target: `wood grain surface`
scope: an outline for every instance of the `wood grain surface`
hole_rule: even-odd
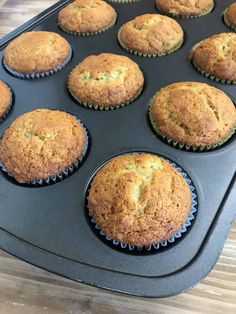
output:
[[[100,314],[113,313],[122,313],[126,314],[141,313],[179,313],[184,314],[193,313],[236,314],[236,224],[234,224],[228,238],[220,258],[218,262],[212,271],[203,281],[190,291],[174,297],[163,299],[141,299],[108,292],[95,288],[73,282],[39,269],[17,259],[1,251],[0,252],[0,314],[34,314],[43,313],[54,314],[68,313],[72,314],[81,313],[96,313]],[[0,0],[0,37],[9,32],[40,12],[56,2],[55,0]]]

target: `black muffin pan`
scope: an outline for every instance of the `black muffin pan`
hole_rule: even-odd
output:
[[[214,34],[231,31],[222,22],[223,11],[233,1],[216,1],[215,8],[209,15],[194,19],[178,19],[185,32],[185,40],[183,46],[176,52],[168,56],[157,58],[144,58],[130,55],[119,46],[117,39],[117,32],[124,23],[136,16],[148,13],[157,13],[153,0],[145,0],[129,4],[111,4],[117,10],[118,18],[116,25],[108,31],[96,36],[78,37],[64,33],[57,26],[57,12],[70,1],[61,1],[4,38],[0,42],[0,56],[2,60],[4,47],[14,38],[25,31],[36,30],[54,31],[65,37],[71,44],[73,51],[72,60],[63,70],[47,78],[31,80],[22,80],[14,77],[1,66],[0,79],[9,84],[14,92],[15,98],[13,109],[6,119],[0,125],[0,136],[16,117],[23,113],[39,108],[44,108],[64,110],[78,116],[86,124],[90,137],[89,151],[86,159],[78,171],[63,181],[52,185],[41,187],[24,187],[0,174],[0,248],[32,264],[77,281],[111,290],[133,295],[151,297],[163,297],[177,294],[188,289],[204,278],[215,264],[220,254],[236,213],[236,185],[235,180],[236,150],[235,135],[221,147],[210,152],[192,152],[182,151],[169,145],[156,136],[148,121],[148,108],[152,97],[157,90],[171,83],[181,81],[197,81],[209,83],[231,95],[232,99],[236,98],[236,86],[217,83],[208,79],[195,70],[187,58],[191,49],[197,42]],[[159,250],[147,252],[132,252],[117,249],[107,241],[103,241],[92,225],[87,214],[86,202],[87,190],[94,174],[100,166],[110,159],[120,154],[130,152],[148,152],[160,155],[176,163],[186,171],[196,188],[198,207],[197,214],[191,227],[178,241]],[[66,85],[68,76],[72,69],[87,56],[103,52],[110,52],[128,56],[139,64],[145,76],[145,88],[137,100],[124,108],[108,111],[99,111],[87,109],[76,103],[69,95]]]

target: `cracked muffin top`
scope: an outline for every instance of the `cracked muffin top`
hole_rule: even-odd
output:
[[[76,0],[68,5],[59,12],[58,19],[58,24],[63,30],[74,33],[92,33],[101,31],[111,26],[115,23],[116,19],[116,13],[114,9],[109,4],[102,0]]]
[[[236,109],[230,98],[222,91],[214,87],[204,83],[194,82],[181,82],[169,85],[160,90],[154,98],[153,104],[150,110],[150,116],[155,128],[157,128],[159,133],[163,136],[169,137],[174,141],[190,146],[201,148],[211,145],[216,145],[228,137],[232,133],[236,126]]]
[[[236,81],[236,33],[220,33],[222,34],[215,35],[202,41],[197,45],[193,48],[191,57],[194,63],[198,68],[206,73],[211,75],[222,80]]]
[[[119,40],[122,46],[126,49],[144,54],[159,55],[165,55],[172,52],[180,47],[184,39],[184,33],[181,27],[174,19],[158,14],[145,14],[134,19],[123,25],[119,33]]]
[[[75,68],[70,74],[68,82],[68,87],[73,97],[84,104],[92,104],[96,109],[96,105],[100,109],[120,106],[131,101],[139,94],[143,87],[144,79],[142,72],[137,64],[127,57],[108,53],[101,53],[103,54],[89,56],[77,66]]]
[[[12,100],[12,93],[10,89],[7,85],[7,84],[2,81],[0,81],[0,121],[8,109],[11,104]]]
[[[227,9],[224,15],[224,19],[227,25],[235,29],[236,29],[236,2],[235,2],[231,4]]]
[[[85,132],[81,124],[76,118],[65,112],[55,110],[40,109],[26,113],[18,117],[5,132],[0,143],[0,159],[7,171],[11,175],[20,183],[28,183],[34,180],[47,178],[61,173],[78,160],[83,152],[86,141],[86,137]]]
[[[24,33],[9,43],[4,52],[4,63],[11,69],[19,73],[28,74],[45,72],[54,69],[63,64],[70,56],[71,52],[71,48],[69,43],[63,37],[58,34],[53,32],[40,31],[28,32]]]
[[[214,5],[214,0],[156,0],[156,6],[160,11],[164,13],[169,14],[176,16],[187,17],[194,17],[204,15],[208,13],[213,9]]]
[[[179,231],[186,221],[191,209],[191,193],[189,188],[182,176],[165,160],[154,155],[148,154],[125,155],[114,158],[99,170],[92,183],[88,198],[89,214],[95,218],[97,223],[107,236],[118,241],[140,247],[145,245],[149,245],[164,241],[170,238]]]

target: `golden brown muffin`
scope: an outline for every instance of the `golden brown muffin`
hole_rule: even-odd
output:
[[[213,36],[204,40],[197,45],[193,48],[191,57],[194,64],[198,70],[203,72],[204,75],[210,75],[212,79],[218,79],[223,81],[236,82],[236,34],[232,33],[221,33]]]
[[[7,85],[7,84],[2,81],[0,81],[0,122],[2,118],[3,119],[6,113],[11,106],[12,102],[12,93],[10,89]]]
[[[62,37],[58,34],[53,32],[39,31],[37,32],[30,32],[24,33],[12,41],[6,48],[4,52],[4,63],[10,72],[16,75],[19,74],[24,74],[22,75],[31,74],[44,73],[48,71],[52,71],[59,70],[67,62],[68,62],[71,55],[71,47],[69,43]]]
[[[161,136],[169,138],[173,141],[192,147],[203,149],[210,146],[219,145],[229,137],[236,128],[236,109],[230,98],[222,91],[214,87],[204,83],[194,82],[182,82],[169,85],[163,88],[154,98],[153,103],[150,109],[150,116],[153,126]]]
[[[180,230],[186,221],[190,212],[191,206],[191,192],[185,181],[179,173],[166,161],[156,156],[148,154],[132,155],[120,156],[107,163],[96,175],[92,183],[88,198],[89,214],[96,219],[96,222],[109,238],[125,243],[139,247],[146,246],[161,242],[170,238]]]
[[[224,21],[226,25],[234,30],[236,30],[236,2],[235,2],[231,4],[226,10],[224,14]]]
[[[103,31],[109,28],[116,23],[116,13],[114,9],[110,5],[104,1],[100,0],[76,0],[64,8],[59,12],[58,19],[58,25],[64,30],[71,33],[75,34],[79,34],[83,33],[87,34],[91,34]]]
[[[34,180],[45,179],[51,176],[56,176],[66,170],[78,160],[84,152],[86,141],[86,135],[83,127],[79,121],[69,114],[61,111],[43,109],[39,109],[34,111],[26,113],[18,117],[5,132],[0,144],[0,159],[9,174],[13,176],[19,183],[28,183]]]
[[[144,83],[144,77],[138,65],[130,59],[124,56],[107,53],[105,53],[98,55],[93,55],[88,57],[75,68],[70,75],[68,83],[68,87],[70,92],[75,99],[84,105],[98,109],[113,109],[127,104],[140,94]]]
[[[186,0],[156,0],[156,5],[157,9],[163,13],[172,15],[173,16],[179,16],[184,18],[193,17],[197,17],[205,15],[211,12],[214,6],[214,0],[190,0],[192,1]]]
[[[173,52],[179,48],[182,44],[184,39],[184,33],[180,25],[173,19],[162,15],[156,14],[145,14],[134,19],[123,25],[119,32],[118,38],[122,47],[130,52],[137,53],[141,55],[160,56],[168,54]]]

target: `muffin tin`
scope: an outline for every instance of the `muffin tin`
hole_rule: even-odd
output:
[[[55,31],[63,36],[72,44],[73,56],[69,64],[59,72],[46,78],[23,80],[14,77],[1,66],[0,78],[11,86],[15,96],[15,101],[11,112],[0,125],[0,135],[19,114],[39,108],[44,108],[64,110],[77,116],[86,124],[90,137],[90,146],[87,158],[77,172],[59,183],[42,187],[28,187],[22,186],[2,175],[0,177],[0,248],[35,265],[74,280],[110,290],[139,296],[154,297],[163,297],[180,293],[195,285],[211,270],[220,254],[236,212],[236,185],[235,180],[236,150],[235,135],[220,148],[209,152],[188,152],[172,147],[157,137],[151,127],[148,118],[148,108],[152,97],[160,88],[177,81],[199,81],[211,84],[221,89],[230,95],[232,99],[236,98],[236,86],[214,82],[197,72],[187,58],[189,52],[197,42],[214,34],[229,31],[222,21],[222,12],[232,1],[217,1],[211,14],[197,19],[185,20],[177,19],[185,31],[185,41],[180,50],[168,56],[157,58],[147,58],[130,55],[119,46],[117,39],[118,30],[126,22],[141,14],[157,13],[153,0],[144,0],[128,4],[112,4],[118,13],[117,24],[107,32],[94,36],[80,37],[66,34],[57,27],[57,12],[70,1],[61,1],[51,8],[0,40],[0,58],[2,59],[4,47],[15,37],[24,31],[35,30]],[[87,190],[96,171],[107,161],[117,155],[131,152],[149,152],[163,156],[179,165],[186,171],[196,188],[198,203],[198,212],[193,224],[185,234],[172,244],[157,250],[144,253],[118,249],[101,239],[90,222],[87,214],[86,203]],[[108,52],[126,55],[139,64],[145,75],[145,87],[139,98],[131,104],[121,109],[106,111],[93,110],[82,107],[73,100],[67,90],[67,78],[72,69],[87,56],[103,52]]]

